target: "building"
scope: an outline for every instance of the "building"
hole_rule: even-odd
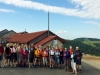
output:
[[[53,32],[49,31],[49,37],[48,34],[48,30],[43,30],[45,31],[40,31],[31,33],[23,32],[15,34],[8,39],[8,42],[11,43],[16,43],[29,44],[34,43],[36,45],[40,45],[44,47],[48,46],[49,45],[63,45],[66,41],[55,34]]]
[[[0,32],[0,43],[6,43],[9,37],[15,34],[16,34],[16,32],[12,30],[8,31],[10,30],[5,29],[1,31]]]

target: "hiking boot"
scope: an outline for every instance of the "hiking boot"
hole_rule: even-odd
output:
[[[41,65],[38,66],[41,68]]]
[[[77,72],[79,72],[79,69],[77,67]]]
[[[36,68],[36,65],[32,66],[35,68]]]
[[[52,69],[52,67],[49,68]]]

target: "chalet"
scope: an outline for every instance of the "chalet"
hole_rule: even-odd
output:
[[[49,37],[48,34],[48,30],[43,30],[45,31],[40,31],[31,33],[23,32],[15,34],[8,39],[8,42],[11,43],[16,43],[29,44],[34,43],[36,45],[43,45],[41,46],[45,47],[49,45],[63,45],[65,42],[66,41],[55,34],[53,32],[49,31]]]
[[[6,43],[9,37],[16,33],[15,31],[11,30],[10,31],[6,29],[5,29],[1,31],[0,32],[0,42],[2,43]]]

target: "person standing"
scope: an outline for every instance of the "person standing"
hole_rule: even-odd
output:
[[[40,55],[40,51],[38,47],[37,47],[35,51],[35,58],[34,65],[35,67],[38,60],[38,64],[40,68],[41,66]]]
[[[71,49],[67,50],[70,52],[70,56],[72,54],[74,50],[73,50],[72,46],[68,47]],[[72,69],[71,64],[71,56],[69,61],[70,63],[69,62],[70,73]]]
[[[69,70],[69,65],[70,61],[69,63],[70,57],[70,53],[67,49],[66,47],[63,53],[63,57],[64,61],[65,71]]]
[[[25,47],[26,46],[24,46],[21,52],[22,56],[22,66],[25,67],[26,65],[27,60],[28,52]]]
[[[60,65],[60,59],[59,56],[60,58],[60,53],[58,49],[56,47],[55,56],[55,66],[58,68]]]
[[[48,59],[48,53],[46,49],[46,47],[42,53],[43,59],[43,66],[46,67],[47,67],[48,63],[47,57]]]
[[[76,54],[77,61],[76,59],[77,71],[83,72],[81,70],[82,66],[81,65],[82,53],[79,49],[79,47],[76,47],[75,56]]]
[[[9,66],[10,64],[9,60],[10,62],[11,51],[9,45],[10,44],[7,44],[5,49],[4,52],[5,56],[4,67],[7,65]]]
[[[50,67],[51,69],[54,68],[54,64],[55,56],[55,51],[53,46],[52,48],[49,52],[50,62]]]
[[[16,68],[17,64],[17,48],[15,44],[10,48],[11,50],[11,67],[14,67],[14,64]]]
[[[77,74],[76,63],[76,56],[74,52],[74,50],[71,54],[71,65],[73,72],[73,74]]]
[[[30,47],[29,54],[29,68],[33,67],[34,57],[34,51],[33,47]]]
[[[3,47],[0,42],[0,69],[1,67],[1,62],[3,59],[4,48]]]
[[[17,48],[17,66],[21,67],[20,66],[21,60],[22,60],[21,51],[22,50],[21,45],[18,45]]]
[[[40,57],[40,65],[41,63],[40,67],[43,63],[43,59],[42,52],[43,54],[43,49],[41,45],[39,45]]]
[[[63,49],[61,45],[59,49],[60,53],[60,67],[63,68],[64,61],[63,58]]]
[[[46,67],[49,67],[50,60],[49,59],[49,54],[50,50],[49,46],[46,47],[46,51],[48,54],[47,61],[48,63],[47,64],[48,66]]]

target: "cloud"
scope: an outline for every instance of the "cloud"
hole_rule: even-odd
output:
[[[98,26],[100,26],[100,23],[93,21],[87,21],[85,22],[84,23],[95,25]]]
[[[13,10],[5,9],[0,9],[0,12],[9,13],[17,13]]]
[[[67,31],[59,30],[55,33],[58,34],[63,34],[67,33]]]
[[[53,13],[64,14],[62,15],[71,16],[75,16],[83,18],[89,18],[100,19],[100,0],[68,0],[72,3],[71,4],[75,6],[75,8],[67,8],[55,6],[49,6],[49,11]],[[31,0],[0,0],[1,3],[10,4],[18,7],[31,9],[40,10],[47,12],[48,10],[48,5],[41,3],[35,2]]]

